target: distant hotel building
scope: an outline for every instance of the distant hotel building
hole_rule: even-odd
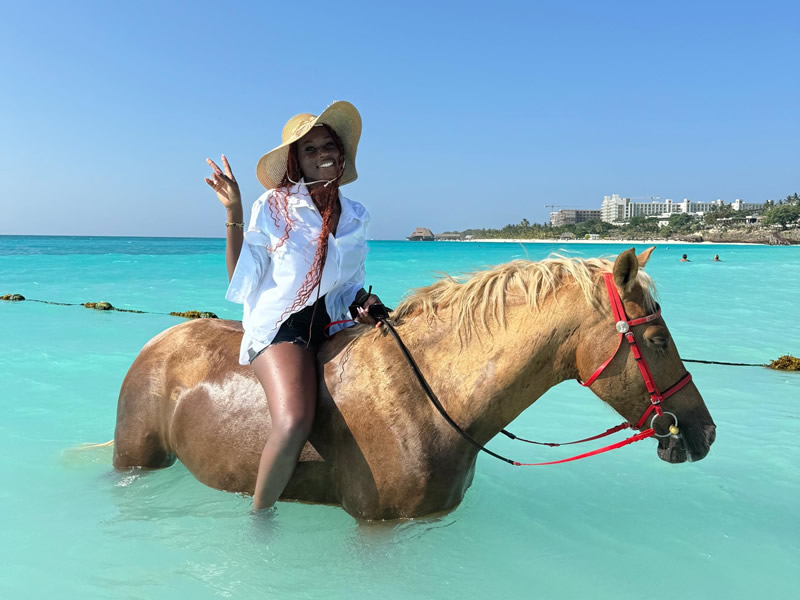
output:
[[[732,209],[737,211],[741,211],[760,210],[764,208],[764,203],[747,203],[740,199],[736,199],[731,205]]]
[[[723,207],[725,203],[720,199],[710,202],[693,202],[687,199],[680,202],[675,202],[669,198],[663,201],[654,200],[650,202],[633,202],[628,198],[622,198],[617,194],[610,196],[605,195],[600,212],[602,221],[610,223],[624,223],[637,216],[668,219],[670,215],[677,213],[683,213],[695,216],[702,216],[716,207]],[[746,203],[738,198],[730,205],[733,210],[740,211],[761,210],[765,205],[754,203]]]
[[[566,225],[576,224],[591,220],[599,220],[601,217],[601,210],[564,209],[550,213],[550,224],[554,227]]]

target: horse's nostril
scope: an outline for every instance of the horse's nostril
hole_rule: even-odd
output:
[[[684,440],[681,438],[672,438],[662,447],[660,444],[657,450],[657,454],[661,459],[671,463],[679,463],[684,462],[690,459]]]

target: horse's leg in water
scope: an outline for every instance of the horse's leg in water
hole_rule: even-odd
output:
[[[158,426],[160,402],[156,395],[143,395],[142,386],[130,374],[123,383],[120,395],[114,441],[113,466],[118,469],[137,467],[152,469],[158,469],[170,466],[175,462],[177,456],[165,446]]]
[[[289,342],[284,342],[269,347],[251,363],[256,376],[265,390],[272,424],[270,433],[261,455],[254,495],[254,508],[258,510],[273,505],[284,490],[296,467],[302,449],[308,438],[313,422],[317,391],[315,355],[314,351],[302,345]]]

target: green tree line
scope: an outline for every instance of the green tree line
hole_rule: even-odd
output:
[[[626,224],[617,225],[597,220],[592,220],[577,224],[552,227],[546,224],[531,223],[525,218],[518,224],[509,224],[499,229],[488,228],[463,230],[460,235],[481,239],[548,239],[557,238],[566,233],[571,233],[578,239],[586,238],[591,234],[598,234],[602,237],[623,237],[642,238],[655,236],[666,237],[696,233],[712,227],[737,226],[736,222],[727,220],[745,216],[742,212],[736,211],[729,205],[715,207],[701,219],[684,213],[675,213],[670,216],[666,225],[660,227],[658,222],[664,219],[640,216],[634,217]],[[796,193],[776,202],[768,199],[762,211],[747,211],[747,215],[762,213],[764,225],[779,225],[784,229],[791,224],[800,222],[800,196]]]

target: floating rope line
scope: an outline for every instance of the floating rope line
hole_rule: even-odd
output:
[[[8,294],[0,296],[0,300],[12,302],[19,302],[24,301],[41,303],[62,306],[82,306],[86,308],[101,311],[112,311],[141,314],[150,314],[167,315],[181,317],[189,319],[204,318],[219,318],[213,312],[192,310],[183,312],[171,312],[167,313],[151,311],[146,311],[131,309],[126,309],[114,307],[111,303],[103,301],[99,302],[71,303],[66,303],[33,299],[26,299],[22,294]]]
[[[714,364],[730,366],[737,366],[760,367],[764,367],[769,365],[760,363],[736,363],[730,362],[710,361],[694,359],[680,359],[684,362],[688,362],[706,364]]]
[[[62,306],[82,306],[86,308],[102,311],[112,311],[142,314],[152,314],[176,316],[189,319],[206,318],[219,318],[214,312],[192,310],[183,312],[171,312],[167,313],[118,308],[107,302],[66,303],[33,299],[26,299],[22,294],[8,294],[0,296],[0,300],[11,302],[27,301]],[[794,371],[800,371],[800,359],[791,355],[784,355],[767,364],[759,363],[741,363],[703,360],[695,359],[682,359],[686,362],[730,366],[757,367],[767,367],[775,370]]]
[[[745,363],[739,363],[715,361],[710,361],[695,359],[681,359],[685,362],[731,366],[762,367],[766,367],[774,370],[793,371],[800,371],[800,359],[791,355],[783,355],[777,359],[770,361],[769,364]]]

